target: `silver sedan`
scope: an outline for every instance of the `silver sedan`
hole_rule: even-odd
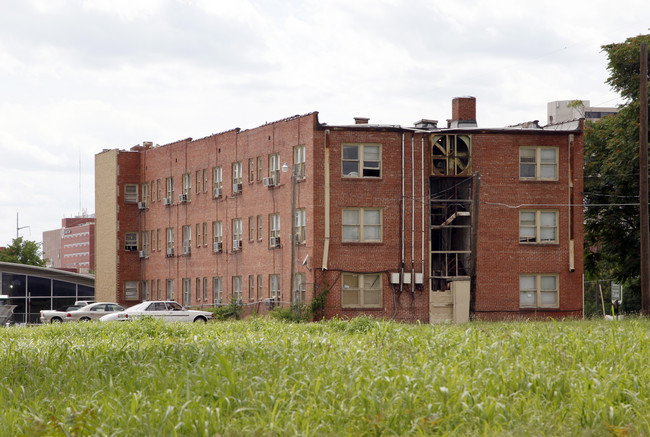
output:
[[[190,310],[183,307],[179,303],[172,301],[146,301],[131,307],[123,311],[106,315],[100,318],[100,321],[123,321],[146,317],[159,318],[166,322],[206,322],[215,318],[211,312],[195,310]]]
[[[110,302],[98,302],[89,304],[74,311],[70,311],[65,314],[63,321],[67,322],[70,321],[81,321],[81,322],[94,320],[98,320],[105,315],[125,310],[123,309],[125,308],[116,303]]]

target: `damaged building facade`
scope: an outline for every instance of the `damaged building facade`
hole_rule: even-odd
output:
[[[192,307],[207,307],[241,301],[245,313],[264,313],[276,305],[322,301],[316,316],[348,318],[363,314],[389,319],[426,322],[543,317],[577,317],[582,315],[582,164],[583,138],[581,121],[539,127],[536,123],[502,128],[479,128],[476,121],[476,99],[466,96],[452,101],[452,118],[441,128],[436,120],[422,120],[409,127],[373,124],[363,117],[348,125],[330,125],[319,122],[317,113],[296,116],[247,130],[236,129],[195,140],[190,138],[161,146],[146,142],[129,150],[105,150],[96,156],[96,298],[130,305],[146,299],[173,299]]]

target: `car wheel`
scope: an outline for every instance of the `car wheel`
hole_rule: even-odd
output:
[[[80,322],[89,322],[91,319],[87,317],[82,317],[80,320]]]
[[[207,322],[207,320],[206,318],[202,316],[199,316],[194,319],[194,323],[200,322],[205,323]]]
[[[62,319],[58,317],[55,317],[51,319],[51,324],[57,323],[61,323],[62,321]]]

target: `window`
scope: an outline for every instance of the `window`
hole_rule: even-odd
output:
[[[161,187],[162,189],[161,179],[157,179],[156,182],[157,200],[160,200],[161,198]]]
[[[170,250],[171,250],[173,255],[173,250],[175,246],[174,241],[174,228],[166,228],[166,245],[168,255]]]
[[[263,237],[262,232],[263,234],[263,228],[262,215],[258,215],[257,218],[257,238],[260,242],[261,241]]]
[[[149,253],[149,232],[147,231],[143,231],[141,236],[142,240],[142,250],[144,253],[145,257],[148,257]]]
[[[213,222],[213,243],[222,243],[222,222],[220,221],[217,221]]]
[[[519,214],[519,243],[557,243],[557,219],[558,215],[557,211],[547,211],[539,210],[535,211],[523,210]]]
[[[125,202],[130,203],[134,203],[138,202],[138,185],[136,184],[126,184],[124,188],[124,190]]]
[[[257,157],[257,181],[261,181],[263,179],[262,172],[262,157],[260,156],[261,157]]]
[[[242,277],[240,276],[233,276],[232,279],[232,302],[241,302],[242,298]]]
[[[208,169],[206,168],[207,169],[203,169],[203,185],[204,193],[207,193],[208,189]]]
[[[191,177],[190,173],[184,173],[182,179],[182,188],[183,194],[185,197],[185,201],[189,201],[190,200],[191,192]]]
[[[126,232],[125,235],[125,250],[128,251],[137,251],[138,249],[138,233],[136,232]]]
[[[254,275],[249,275],[248,279],[249,281],[249,300],[251,300],[251,301],[255,299],[255,286]]]
[[[197,223],[196,226],[196,246],[197,248],[201,246],[202,238],[201,234],[202,226],[200,223]]]
[[[232,163],[232,175],[233,191],[239,192],[239,190],[235,190],[235,185],[240,185],[242,182],[242,166],[241,162],[236,162]]]
[[[220,277],[213,277],[213,302],[216,306],[222,303],[223,296],[222,283],[222,278]]]
[[[263,292],[262,275],[257,275],[257,299],[260,300],[262,299]]]
[[[269,276],[269,290],[270,294],[269,297],[276,300],[280,301],[281,299],[280,280],[280,275],[274,274],[273,274]]]
[[[149,197],[149,185],[148,183],[144,183],[141,187],[141,192],[142,196],[141,198],[145,205],[149,204],[148,203]]]
[[[200,194],[201,190],[202,180],[202,172],[201,170],[197,170],[195,175],[196,183],[196,194]]]
[[[381,146],[376,144],[344,144],[342,147],[342,173],[343,177],[381,177]]]
[[[161,249],[161,229],[157,229],[156,231],[157,249],[159,252]]]
[[[183,306],[189,306],[191,303],[191,279],[189,278],[183,278],[182,282],[183,290]]]
[[[151,248],[151,252],[154,252],[156,249],[156,237],[155,230],[151,230],[150,233]]]
[[[557,308],[559,300],[558,297],[558,276],[553,274],[533,274],[529,275],[520,275],[520,308],[535,308],[539,307],[546,308]]]
[[[382,241],[382,213],[381,209],[360,208],[344,208],[342,211],[342,221],[343,225],[342,234],[342,241],[347,242],[378,242]]]
[[[208,224],[209,223],[205,222],[203,224],[203,246],[206,247],[208,243]]]
[[[269,214],[269,228],[270,246],[274,247],[279,245],[278,239],[280,238],[280,213]]]
[[[166,299],[169,300],[173,300],[175,299],[174,286],[174,279],[167,279],[166,282]]]
[[[125,281],[125,300],[130,301],[139,299],[139,289],[138,291],[139,282],[137,281]]]
[[[222,167],[213,167],[213,183],[214,197],[219,197],[217,196],[218,190],[222,190]]]
[[[151,282],[151,300],[158,300],[157,295],[156,280],[152,279]]]
[[[305,218],[305,209],[296,209],[295,222],[294,224],[295,228],[295,243],[305,243],[306,239]]]
[[[163,299],[161,287],[161,280],[157,278],[156,283],[157,295],[157,299],[161,300]]]
[[[168,199],[169,203],[173,203],[174,189],[174,179],[173,177],[169,177],[167,178],[166,179],[166,196]]]
[[[182,253],[185,254],[190,254],[191,250],[191,225],[186,225],[182,227]]]
[[[305,178],[305,147],[306,146],[303,145],[294,147],[294,168],[295,174],[298,179],[302,179]]]
[[[201,278],[196,277],[196,299],[198,302],[201,298]]]
[[[250,183],[254,182],[255,178],[255,161],[253,158],[249,158],[248,161],[249,170],[248,179],[249,183]]]
[[[342,307],[357,307],[382,308],[382,279],[380,274],[364,274],[344,273],[342,276]]]
[[[256,230],[255,223],[255,216],[249,216],[248,222],[249,226],[249,241],[254,241],[255,237],[255,228]]]
[[[148,281],[144,280],[146,281],[142,281],[142,292],[143,300],[149,300],[149,287],[148,289],[149,284]]]
[[[152,180],[150,184],[150,188],[151,200],[152,203],[155,202],[156,198],[155,184],[156,183]]]
[[[233,245],[233,250],[236,251],[242,248],[242,218],[237,218],[232,220]]]
[[[558,159],[558,153],[559,149],[554,147],[547,148],[539,147],[520,147],[520,179],[533,180],[557,180],[558,171],[557,167]]]
[[[306,290],[306,277],[304,273],[299,273],[294,275],[293,299],[294,304],[300,303],[305,306]]]
[[[280,181],[280,171],[281,167],[280,160],[280,154],[270,154],[269,157],[269,172],[268,176],[274,179],[274,185],[279,185]]]
[[[208,300],[208,279],[209,278],[205,277],[203,279],[203,300],[206,301]]]

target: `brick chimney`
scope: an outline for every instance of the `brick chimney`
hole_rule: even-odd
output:
[[[452,100],[452,119],[448,120],[448,127],[452,128],[465,127],[477,127],[476,116],[476,97],[457,97]]]

